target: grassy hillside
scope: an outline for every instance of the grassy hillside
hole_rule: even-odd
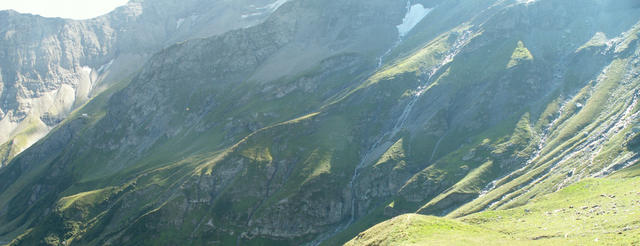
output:
[[[345,245],[603,245],[635,245],[640,244],[640,173],[640,165],[627,169],[610,177],[586,179],[554,193],[536,198],[523,206],[505,210],[488,211],[454,219],[412,214],[405,214],[379,224],[353,238]]]
[[[310,242],[337,246],[379,222],[407,212],[447,217],[441,218],[412,215],[393,220],[391,228],[363,234],[366,243],[388,240],[369,237],[392,234],[390,244],[405,242],[402,230],[412,230],[408,240],[417,243],[430,235],[456,236],[457,231],[470,234],[462,242],[472,243],[489,235],[502,243],[518,240],[555,240],[544,229],[522,223],[531,236],[517,230],[517,226],[498,228],[519,219],[532,221],[558,209],[518,208],[535,198],[537,206],[546,208],[544,196],[586,179],[585,184],[635,163],[638,158],[638,95],[640,52],[635,24],[640,17],[640,8],[625,8],[620,0],[592,0],[586,5],[564,0],[516,1],[447,1],[436,4],[429,17],[396,46],[396,22],[402,20],[406,3],[386,0],[364,1],[297,0],[288,3],[263,25],[173,45],[157,54],[130,82],[96,97],[43,140],[15,158],[9,166],[0,170],[0,240],[14,240],[14,245],[167,245],[190,244],[261,245],[298,245]],[[497,222],[491,222],[491,213],[503,213]],[[594,205],[562,204],[566,209]],[[596,186],[608,188],[606,181],[598,181]],[[619,180],[633,180],[629,174]],[[622,21],[611,17],[626,16]]]

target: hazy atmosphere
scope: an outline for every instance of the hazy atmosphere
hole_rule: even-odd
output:
[[[128,1],[3,1],[0,12],[0,246],[72,246],[221,245],[228,246],[545,245],[640,245],[640,2],[636,0],[138,0]]]

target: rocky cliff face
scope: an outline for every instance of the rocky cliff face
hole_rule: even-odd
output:
[[[68,120],[68,128],[60,128],[46,138],[69,143],[61,148],[47,144],[49,139],[30,148],[47,156],[59,156],[63,161],[40,165],[23,155],[4,171],[13,181],[6,180],[7,188],[22,175],[40,168],[59,171],[50,172],[46,179],[54,183],[46,185],[31,183],[38,193],[32,201],[43,199],[70,187],[71,183],[65,181],[79,171],[73,179],[82,182],[127,173],[134,169],[158,168],[156,161],[149,163],[147,157],[163,162],[184,158],[200,152],[208,159],[242,140],[246,135],[273,124],[303,115],[316,109],[324,102],[359,82],[356,78],[375,68],[376,57],[384,53],[397,38],[397,30],[405,11],[405,3],[380,1],[364,4],[360,1],[321,3],[317,1],[296,1],[282,6],[276,14],[260,25],[209,38],[190,41],[171,46],[155,55],[123,89],[108,90],[86,106],[95,110],[81,111]],[[145,220],[131,221],[147,202],[161,202],[155,198],[185,201],[184,204],[199,204],[205,201],[205,197],[192,198],[183,196],[182,188],[164,185],[160,189],[151,187],[141,189],[139,194],[148,197],[137,202],[130,201],[114,207],[115,219],[130,225],[117,230],[137,230]],[[203,178],[203,185],[207,183],[219,188],[205,191],[213,195],[205,202],[209,207],[241,198],[223,199],[220,194],[248,167],[237,168],[231,159],[228,165],[215,173],[216,178]],[[243,234],[229,228],[236,225],[243,227],[252,220],[251,215],[255,213],[254,204],[249,203],[237,214],[221,214],[221,220],[213,222],[218,233]],[[304,229],[292,231],[275,224],[273,229],[285,237],[308,237],[310,225],[304,225]],[[98,244],[111,240],[147,241],[143,238],[112,237],[104,230],[98,238],[86,239]],[[193,180],[182,173],[176,182],[187,182],[184,187],[194,187]],[[247,192],[240,195],[263,196],[259,190],[253,190],[245,186]],[[13,205],[7,204],[12,211],[8,218],[32,209],[17,211]],[[191,206],[178,205],[180,211],[196,213]],[[165,189],[172,191],[160,196],[148,196]],[[80,169],[71,168],[72,158],[79,162]],[[129,199],[131,190],[126,190],[119,199]],[[6,231],[11,231],[19,224],[7,223]],[[295,214],[296,220],[307,221],[304,214]],[[321,224],[330,224],[341,218],[335,217]],[[29,199],[16,198],[28,204],[36,205]],[[238,238],[246,241],[253,233]],[[373,42],[368,41],[375,34],[378,38]],[[58,238],[70,242],[76,239]],[[269,219],[261,224],[274,223]],[[280,182],[287,182],[286,174]],[[103,194],[110,196],[114,194],[109,191]],[[189,173],[200,171],[184,169]],[[157,153],[170,159],[164,160]],[[280,165],[292,165],[289,161]],[[95,139],[87,142],[81,139]],[[163,230],[162,226],[153,230]]]
[[[82,105],[95,95],[114,84],[127,79],[142,66],[152,54],[167,46],[180,41],[219,34],[235,29],[248,27],[261,22],[285,1],[274,2],[263,0],[239,1],[195,1],[133,1],[107,15],[84,21],[47,18],[4,11],[0,13],[1,31],[0,52],[0,144],[2,142],[0,166],[34,143],[69,115],[71,111]]]
[[[518,1],[342,1],[296,0],[286,3],[259,25],[171,45],[154,54],[132,78],[99,94],[46,137],[13,160],[0,174],[0,235],[18,246],[36,243],[92,245],[222,244],[261,245],[340,244],[373,224],[400,213],[413,212],[456,217],[484,210],[511,208],[527,202],[532,197],[548,193],[587,177],[603,176],[637,163],[637,69],[640,10],[633,1],[594,0],[579,4],[560,0]]]

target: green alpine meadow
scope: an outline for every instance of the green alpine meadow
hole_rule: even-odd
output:
[[[640,245],[640,0],[132,0],[105,15],[83,20],[47,17],[8,10],[0,10],[0,245],[99,246],[194,245],[305,246],[364,245]]]

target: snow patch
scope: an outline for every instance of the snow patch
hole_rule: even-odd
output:
[[[241,18],[244,19],[256,16],[260,16],[264,14],[265,13],[259,12],[255,12],[257,13],[253,13],[241,15]]]
[[[276,0],[276,1],[270,4],[265,5],[261,7],[256,7],[253,5],[248,6],[255,9],[253,10],[256,12],[252,12],[245,14],[241,15],[241,19],[245,19],[271,13],[278,9],[279,7],[288,1],[289,0]]]
[[[86,74],[90,75],[92,71],[92,68],[91,68],[87,66],[83,66],[82,68],[81,66],[81,70]]]
[[[183,18],[181,18],[177,20],[176,25],[176,29],[179,29],[180,27],[183,23],[185,19]]]
[[[426,8],[421,4],[415,4],[409,7],[407,12],[403,20],[403,23],[397,26],[398,31],[400,36],[402,37],[409,33],[420,21],[429,14],[432,8]]]
[[[522,4],[530,4],[535,2],[538,0],[519,0],[518,2]]]
[[[114,59],[111,60],[107,63],[101,66],[97,71],[99,73],[103,73],[104,71],[109,69],[113,63],[114,61]]]
[[[265,6],[264,8],[271,10],[269,11],[274,11],[280,7],[282,5],[288,1],[289,0],[277,0],[275,2]]]

